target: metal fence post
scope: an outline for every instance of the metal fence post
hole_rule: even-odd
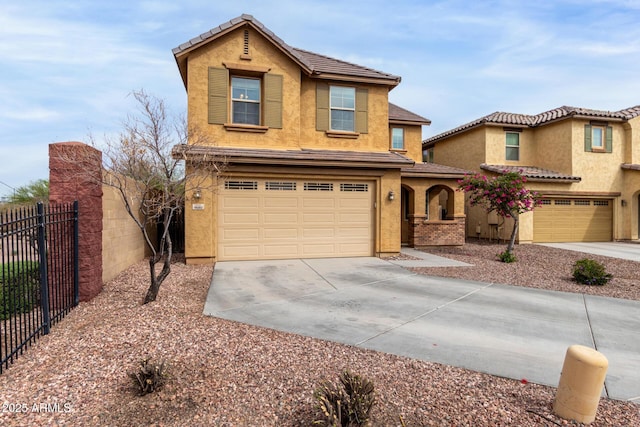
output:
[[[45,336],[49,333],[51,322],[50,317],[49,296],[47,262],[46,240],[45,217],[44,204],[38,201],[37,206],[38,241],[38,251],[41,293],[41,305],[43,317],[43,332]]]
[[[79,303],[79,204],[77,200],[73,202],[74,220],[74,243],[73,241],[74,249],[74,306],[77,306]]]

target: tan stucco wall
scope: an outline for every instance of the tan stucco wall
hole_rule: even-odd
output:
[[[636,149],[634,132],[640,125],[640,121],[634,119],[629,124],[609,123],[613,131],[612,153],[584,152],[584,127],[588,120],[564,120],[531,129],[524,129],[520,134],[520,162],[509,162],[505,161],[505,131],[503,127],[486,126],[448,138],[436,144],[434,162],[479,171],[480,163],[531,166],[536,166],[569,175],[582,177],[580,182],[538,182],[531,180],[527,183],[527,188],[545,194],[558,194],[569,196],[573,193],[578,197],[603,197],[613,199],[614,229],[614,239],[627,239],[638,238],[635,192],[640,190],[633,171],[623,172],[620,166],[627,158],[635,156]],[[467,235],[474,236],[477,226],[481,226],[481,237],[489,237],[489,227],[487,223],[487,215],[482,208],[467,209]],[[520,216],[518,240],[522,243],[533,241],[533,213],[527,213]],[[512,222],[506,222],[502,233],[510,233]],[[627,207],[622,206],[622,199],[626,200]]]
[[[302,75],[300,67],[271,43],[254,30],[250,28],[249,43],[250,61],[238,59],[244,48],[244,28],[241,28],[198,49],[190,54],[188,61],[188,115],[189,125],[196,127],[210,144],[229,147],[285,149],[306,148],[363,151],[388,151],[388,87],[335,82],[368,89],[368,132],[361,134],[355,139],[330,137],[323,131],[316,131],[316,81]],[[208,67],[224,68],[225,62],[268,68],[270,73],[283,75],[282,129],[271,128],[264,133],[258,134],[227,129],[221,125],[208,125]]]
[[[249,148],[259,146],[263,148],[298,148],[300,139],[300,68],[291,60],[258,33],[251,29],[249,50],[252,60],[248,61],[238,59],[244,50],[244,28],[241,28],[191,53],[188,60],[188,120],[190,126],[195,126],[212,145],[243,147]],[[257,135],[249,132],[228,131],[221,125],[208,125],[208,67],[224,68],[224,62],[245,64],[254,67],[269,67],[271,73],[283,76],[283,100],[282,129],[269,129],[266,133]]]
[[[422,127],[420,126],[393,125],[392,127],[402,127],[404,130],[405,140],[405,144],[406,152],[403,154],[416,162],[421,163],[423,158],[422,147]],[[391,147],[391,142],[389,139],[389,147]]]
[[[456,167],[472,171],[478,171],[481,163],[485,161],[486,146],[485,141],[485,128],[479,127],[463,133],[438,142],[435,147],[434,154],[434,163]]]
[[[147,252],[145,242],[140,229],[126,211],[124,204],[118,191],[110,186],[103,185],[103,214],[102,255],[103,261],[102,278],[103,282],[109,281],[122,271],[145,257]]]

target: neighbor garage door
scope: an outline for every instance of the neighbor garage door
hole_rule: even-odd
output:
[[[218,255],[220,260],[243,260],[367,256],[373,255],[373,208],[374,182],[360,181],[330,181],[310,179],[267,179],[233,178],[226,180],[218,195]]]
[[[534,242],[589,242],[612,241],[613,205],[613,200],[591,199],[550,199],[542,199],[542,205],[534,210]]]

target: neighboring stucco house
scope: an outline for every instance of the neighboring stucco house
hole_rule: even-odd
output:
[[[522,215],[517,239],[521,242],[574,242],[628,240],[638,240],[640,181],[640,106],[613,112],[563,106],[537,115],[530,115],[496,112],[423,141],[423,148],[429,158],[438,163],[476,171],[493,176],[509,171],[521,171],[528,180],[527,187],[540,193],[542,205],[531,212]],[[467,236],[495,237],[499,232],[503,238],[509,235],[511,224],[505,224],[477,208],[467,208]]]
[[[400,77],[289,46],[250,15],[242,15],[175,48],[173,52],[188,95],[188,123],[205,137],[174,149],[174,156],[185,156],[187,169],[195,158],[225,159],[225,172],[212,177],[213,184],[188,200],[185,211],[185,254],[189,263],[214,261],[314,257],[377,256],[399,253],[403,242],[413,246],[464,244],[464,196],[454,190],[465,171],[452,167],[422,163],[422,126],[430,124],[429,120],[389,103],[387,94],[400,83]]]

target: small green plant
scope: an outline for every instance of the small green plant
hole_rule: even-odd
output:
[[[345,370],[339,378],[340,386],[324,380],[317,389],[314,394],[318,406],[325,419],[314,421],[314,424],[329,427],[357,427],[370,425],[370,413],[375,401],[374,382]]]
[[[149,359],[142,360],[138,371],[130,374],[139,393],[142,396],[156,391],[164,385],[166,379],[165,368],[165,364],[164,360],[159,363],[151,363]]]
[[[614,277],[610,274],[607,273],[603,264],[591,259],[586,258],[576,261],[573,267],[573,277],[576,282],[587,285],[605,285]]]
[[[506,263],[512,263],[517,261],[517,259],[513,252],[507,250],[498,254],[498,258],[501,262]]]
[[[37,262],[28,261],[24,262],[16,262],[0,265],[0,320],[9,319],[11,316],[22,313],[28,313],[39,304],[39,294],[40,290],[39,277],[39,265]]]

